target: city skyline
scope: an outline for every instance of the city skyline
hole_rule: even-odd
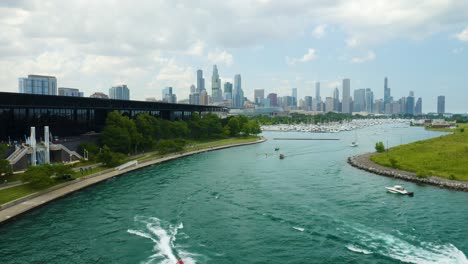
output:
[[[167,2],[140,2],[137,6],[127,1],[111,7],[103,3],[84,2],[64,3],[57,1],[25,1],[0,3],[2,37],[3,43],[0,53],[0,79],[1,91],[17,92],[18,78],[30,74],[57,76],[57,87],[75,87],[88,96],[96,92],[107,92],[110,87],[124,83],[132,90],[131,100],[143,100],[150,97],[159,97],[165,87],[172,87],[178,99],[188,99],[191,85],[197,86],[196,69],[205,71],[205,89],[211,93],[212,66],[217,63],[222,88],[225,82],[234,83],[234,74],[242,74],[242,88],[247,98],[254,99],[254,89],[263,89],[268,93],[290,96],[292,88],[297,88],[298,98],[315,95],[315,82],[321,82],[321,98],[332,97],[336,86],[342,92],[342,79],[351,78],[351,96],[356,89],[372,89],[375,99],[384,98],[383,78],[388,77],[392,96],[396,100],[412,91],[423,100],[423,112],[437,112],[437,96],[445,95],[445,112],[464,113],[468,111],[464,101],[468,79],[464,71],[468,65],[468,18],[466,1],[416,1],[409,3],[399,0],[389,5],[382,1],[361,1],[340,2],[292,1],[286,3],[267,1],[242,1],[217,3]],[[115,24],[113,18],[117,15],[125,15],[127,23]],[[87,17],[76,15],[75,10],[94,10]],[[233,19],[225,20],[218,10],[222,10],[232,15]],[[173,22],[172,17],[185,17],[180,21]],[[148,15],[160,10],[158,18]],[[47,4],[48,10],[40,8]],[[114,12],[107,12],[110,7]],[[207,23],[214,20],[218,23]]]

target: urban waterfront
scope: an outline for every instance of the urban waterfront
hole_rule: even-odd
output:
[[[468,193],[435,188],[371,174],[352,168],[345,162],[349,156],[372,151],[377,140],[391,146],[442,135],[419,127],[410,127],[399,124],[387,124],[332,134],[339,141],[276,141],[272,138],[329,138],[331,134],[317,134],[293,132],[263,132],[269,140],[264,143],[201,154],[140,170],[83,190],[24,215],[16,220],[0,227],[0,263],[175,263],[176,256],[181,256],[185,263],[467,263],[468,241],[468,227],[465,222],[468,209]],[[414,197],[400,196],[386,192],[384,186],[402,185],[416,193]],[[349,146],[357,135],[359,145],[356,149]],[[286,155],[284,161],[277,158],[280,152]]]

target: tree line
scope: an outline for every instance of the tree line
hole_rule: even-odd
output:
[[[79,152],[83,153],[84,148],[88,151],[89,159],[101,161],[108,166],[113,166],[117,165],[124,159],[126,155],[149,151],[157,151],[163,154],[182,150],[186,144],[188,140],[201,140],[220,139],[261,134],[260,126],[256,120],[250,120],[245,116],[233,116],[226,118],[220,118],[216,115],[211,113],[201,116],[197,113],[193,113],[189,120],[170,121],[158,118],[146,113],[139,114],[134,120],[116,111],[108,113],[104,129],[101,133],[98,145],[88,143],[80,145]]]

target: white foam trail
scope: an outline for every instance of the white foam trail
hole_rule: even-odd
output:
[[[372,252],[364,249],[362,249],[354,245],[347,245],[346,248],[351,251],[359,253],[362,253],[367,255],[368,254],[372,254]]]
[[[395,231],[395,235],[385,233],[365,228],[353,228],[357,233],[353,236],[359,240],[359,244],[366,248],[360,250],[366,250],[378,254],[384,255],[401,261],[406,263],[427,264],[468,264],[468,261],[463,252],[451,244],[439,244],[416,241],[413,244],[403,239],[414,239],[416,238],[402,234],[403,238],[396,237],[399,233]]]
[[[173,264],[177,263],[177,256],[180,256],[186,264],[195,264],[196,262],[194,258],[195,254],[186,251],[178,250],[174,244],[178,230],[183,228],[183,222],[175,226],[166,223],[162,223],[160,219],[153,217],[142,217],[136,216],[134,221],[145,224],[146,230],[138,230],[128,229],[127,232],[142,237],[147,238],[154,242],[155,244],[153,248],[154,254],[148,257],[145,263],[154,263],[156,260],[163,264]],[[166,229],[162,227],[166,225]]]
[[[301,232],[303,232],[305,229],[304,228],[296,227],[292,227],[292,228]]]

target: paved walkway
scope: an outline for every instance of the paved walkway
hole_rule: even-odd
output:
[[[197,150],[173,154],[165,157],[144,161],[134,166],[119,171],[111,169],[88,176],[84,177],[53,187],[49,189],[17,200],[1,206],[0,213],[0,224],[5,222],[23,213],[41,206],[49,202],[69,194],[73,192],[87,187],[119,175],[138,169],[155,164],[157,164],[176,159],[204,152],[226,148],[254,144],[266,141],[265,137],[253,142],[241,143],[215,147],[211,147]]]

